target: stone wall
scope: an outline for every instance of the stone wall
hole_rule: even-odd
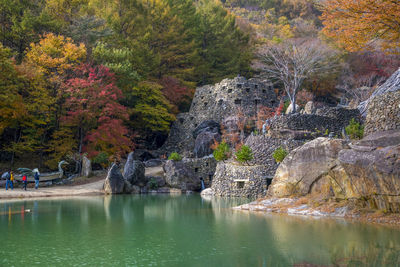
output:
[[[298,140],[307,139],[313,139],[317,137],[322,136],[328,132],[333,134],[333,136],[341,136],[342,131],[349,123],[352,118],[360,121],[360,112],[356,109],[348,109],[338,107],[334,108],[326,108],[317,110],[316,114],[292,114],[279,116],[271,120],[268,135],[274,138],[290,138]]]
[[[304,144],[304,140],[283,139],[271,138],[267,136],[261,135],[253,136],[255,135],[251,135],[246,139],[245,144],[249,146],[252,150],[254,158],[249,164],[264,165],[266,169],[266,173],[268,177],[273,177],[278,166],[278,165],[273,158],[272,155],[277,148],[281,147],[290,152],[295,148],[300,146]]]
[[[369,103],[366,120],[364,132],[365,136],[375,132],[387,130],[400,129],[400,90],[391,92],[374,97]]]
[[[176,151],[188,157],[192,157],[192,153],[194,146],[193,130],[203,122],[207,120],[212,120],[222,124],[225,118],[236,115],[240,112],[246,117],[254,117],[261,107],[275,107],[279,104],[271,83],[255,79],[251,79],[247,80],[243,77],[237,77],[233,79],[225,79],[213,86],[209,85],[197,88],[188,113],[183,113],[178,115],[176,120],[172,125],[168,139],[161,150],[168,152]]]
[[[216,196],[231,197],[235,197],[256,198],[265,196],[267,189],[267,168],[263,165],[253,165],[249,166],[243,165],[236,165],[235,163],[219,162],[217,165],[216,171],[212,183],[212,190]]]

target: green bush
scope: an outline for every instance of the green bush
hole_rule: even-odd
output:
[[[176,152],[172,152],[168,158],[168,160],[180,161],[182,160],[182,156],[178,153]]]
[[[158,189],[158,183],[156,179],[157,178],[152,177],[154,178],[151,178],[148,184],[150,189],[153,190],[154,190]]]
[[[287,100],[284,102],[283,109],[282,113],[286,113],[287,110],[291,103],[290,100]]]
[[[273,153],[273,155],[272,155],[276,162],[282,162],[287,155],[288,153],[284,148],[280,147],[276,149]]]
[[[213,153],[214,158],[218,161],[223,161],[229,158],[230,156],[230,149],[228,144],[224,141],[222,141],[216,148]]]
[[[346,134],[352,139],[360,139],[363,137],[364,131],[364,126],[363,126],[353,118],[350,121],[349,125],[345,128]]]
[[[92,159],[92,162],[96,164],[100,164],[103,168],[106,168],[108,166],[109,162],[109,158],[108,154],[104,152],[100,152],[97,156]]]
[[[235,153],[236,159],[237,161],[241,163],[247,162],[253,159],[253,155],[252,151],[250,147],[246,145],[244,145]]]

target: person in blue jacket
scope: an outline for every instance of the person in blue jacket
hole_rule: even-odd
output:
[[[33,173],[34,172],[35,188],[36,189],[38,189],[39,185],[40,174],[38,170],[39,169],[34,169]]]

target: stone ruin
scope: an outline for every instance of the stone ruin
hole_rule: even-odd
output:
[[[175,151],[188,157],[193,157],[193,152],[195,145],[194,131],[205,121],[213,121],[221,125],[226,118],[235,116],[240,112],[246,117],[253,117],[257,115],[259,108],[264,107],[274,108],[279,104],[274,90],[271,83],[256,79],[247,79],[243,77],[237,77],[233,79],[225,79],[214,85],[207,85],[196,89],[195,94],[189,112],[179,114],[176,120],[172,125],[168,139],[161,149],[165,153]]]
[[[232,79],[225,79],[213,86],[209,85],[197,88],[189,112],[177,115],[177,119],[173,124],[168,139],[161,149],[160,154],[168,154],[172,152],[179,152],[185,159],[181,162],[168,161],[164,168],[168,185],[185,190],[199,190],[201,180],[207,187],[211,185],[215,195],[226,196],[259,197],[264,195],[268,186],[278,166],[272,157],[273,152],[280,147],[290,151],[302,145],[307,141],[322,136],[339,136],[352,118],[360,119],[360,112],[356,109],[347,109],[342,107],[306,108],[303,114],[291,114],[279,116],[269,119],[268,133],[264,135],[255,135],[251,132],[255,127],[244,133],[240,131],[238,126],[239,116],[246,118],[256,118],[258,112],[264,107],[276,109],[279,104],[277,96],[270,82],[257,79],[246,80],[243,76]],[[209,156],[212,152],[210,147],[215,140],[220,142],[222,128],[227,136],[231,134],[240,134],[245,144],[251,147],[254,157],[249,166],[240,165],[231,160],[217,163],[213,157]]]

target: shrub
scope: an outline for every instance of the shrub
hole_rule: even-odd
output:
[[[179,161],[183,160],[182,159],[182,156],[178,153],[176,152],[172,152],[168,158],[168,160]]]
[[[282,162],[287,155],[288,153],[284,148],[280,147],[276,149],[273,153],[273,155],[272,155],[276,162]]]
[[[286,100],[284,103],[282,113],[286,113],[287,110],[291,103],[290,100]]]
[[[218,161],[223,161],[229,158],[230,156],[230,149],[228,145],[225,141],[222,141],[215,149],[213,153],[214,158]]]
[[[148,184],[150,189],[153,190],[158,189],[158,183],[156,179],[157,178],[152,177],[154,178],[151,178]]]
[[[349,125],[345,128],[346,134],[352,139],[360,139],[363,137],[364,131],[364,126],[363,126],[353,118],[350,121]]]
[[[104,152],[100,152],[96,157],[94,157],[92,161],[93,163],[101,165],[104,169],[105,168],[108,166],[109,162],[109,158],[108,154]]]
[[[253,159],[253,155],[252,151],[250,147],[246,145],[244,145],[235,153],[236,159],[237,161],[241,163],[247,162]]]

